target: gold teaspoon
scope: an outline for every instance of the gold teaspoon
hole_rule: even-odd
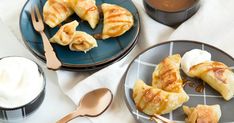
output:
[[[59,123],[66,123],[75,118],[78,117],[86,116],[93,117],[99,116],[101,114],[109,107],[112,101],[113,97],[113,95],[109,89],[105,88],[101,88],[92,91],[86,94],[81,100],[79,104],[79,105],[76,110],[70,113],[58,121],[56,122]]]

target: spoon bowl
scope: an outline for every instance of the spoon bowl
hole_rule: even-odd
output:
[[[101,88],[92,91],[86,94],[81,100],[79,105],[76,110],[70,113],[58,121],[56,122],[59,123],[66,123],[71,120],[77,117],[87,116],[91,117],[95,117],[98,116],[104,112],[110,105],[113,99],[113,95],[109,89],[105,88]]]
[[[106,109],[107,108],[108,108],[111,103],[113,96],[110,90],[106,88],[103,88],[99,89],[92,91],[85,95],[80,103],[79,107],[76,109],[80,110],[84,110],[84,111],[89,113],[87,114],[83,114],[86,116],[94,117],[99,115],[105,111]]]

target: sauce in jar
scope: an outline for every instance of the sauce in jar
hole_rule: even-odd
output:
[[[161,10],[170,12],[174,12],[186,9],[192,6],[196,1],[197,0],[146,0],[147,2],[155,8]]]

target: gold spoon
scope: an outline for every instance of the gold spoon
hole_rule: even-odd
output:
[[[113,95],[109,89],[105,88],[101,88],[92,91],[86,94],[81,100],[79,105],[77,109],[64,117],[58,121],[56,122],[59,123],[66,123],[73,119],[77,117],[87,116],[91,117],[95,117],[103,113],[110,105],[112,101],[113,97]]]

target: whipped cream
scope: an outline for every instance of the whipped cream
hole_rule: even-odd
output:
[[[204,50],[197,49],[193,49],[193,50],[186,52],[183,56],[181,61],[181,65],[182,69],[188,76],[193,77],[193,76],[189,74],[189,71],[191,67],[198,64],[206,61],[210,61],[211,59],[211,54],[208,52]]]
[[[17,107],[22,106],[30,102],[38,96],[42,90],[44,86],[44,81],[43,77],[41,73],[39,73],[37,64],[30,60],[25,58],[19,57],[7,57],[0,60],[0,107],[9,108],[13,108]]]

